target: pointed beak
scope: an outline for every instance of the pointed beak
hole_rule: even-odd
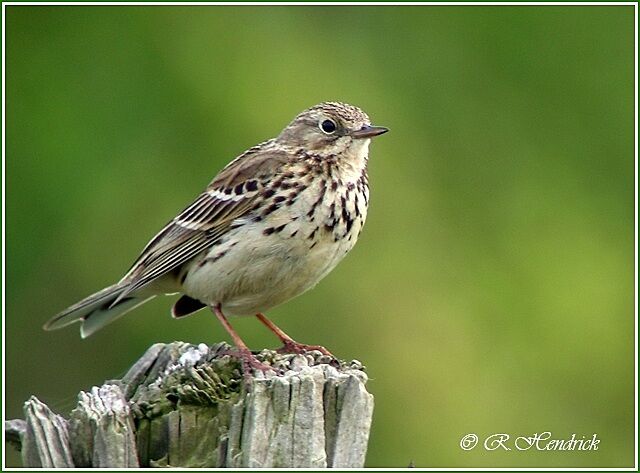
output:
[[[357,130],[350,133],[353,138],[369,138],[383,134],[389,131],[389,129],[385,127],[368,125],[364,125],[360,130]]]

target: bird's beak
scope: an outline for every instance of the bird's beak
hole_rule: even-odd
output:
[[[389,129],[385,127],[366,125],[359,130],[351,132],[351,136],[355,138],[369,138],[383,134],[389,131]]]

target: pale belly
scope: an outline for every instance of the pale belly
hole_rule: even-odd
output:
[[[307,235],[299,235],[290,236],[291,231],[284,234],[265,236],[261,231],[250,231],[239,228],[235,235],[231,233],[227,242],[214,249],[206,259],[204,255],[191,263],[181,292],[208,304],[221,304],[223,312],[227,315],[251,315],[266,311],[299,295],[316,285],[322,278],[332,270],[353,246],[352,242],[340,241],[336,243],[330,233],[326,238],[320,238],[313,248]]]

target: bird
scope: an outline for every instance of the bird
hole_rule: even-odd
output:
[[[386,127],[372,125],[367,114],[358,107],[341,102],[323,102],[301,112],[275,137],[250,148],[224,167],[197,198],[166,225],[150,240],[128,271],[118,282],[83,299],[54,316],[44,326],[44,330],[55,330],[79,321],[81,337],[86,338],[109,323],[159,295],[181,294],[171,309],[172,317],[182,318],[207,307],[211,310],[229,334],[245,370],[269,370],[270,366],[259,361],[229,323],[229,316],[255,316],[282,341],[282,352],[299,354],[313,349],[333,357],[323,346],[298,343],[266,317],[265,312],[311,289],[333,269],[355,245],[366,219],[370,195],[367,169],[371,139],[388,131]]]

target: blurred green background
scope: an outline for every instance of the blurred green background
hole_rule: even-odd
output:
[[[159,298],[84,341],[75,327],[47,334],[40,327],[49,317],[82,297],[118,280],[153,234],[196,196],[230,159],[257,142],[276,135],[300,110],[324,100],[341,100],[363,107],[375,123],[393,130],[372,144],[370,164],[372,203],[366,228],[352,254],[314,290],[268,314],[297,340],[324,345],[341,357],[365,362],[376,402],[367,466],[381,467],[563,467],[633,467],[634,431],[634,13],[633,6],[413,7],[68,7],[8,6],[6,12],[6,412],[8,418],[21,417],[21,404],[33,393],[63,414],[74,405],[77,392],[122,374],[152,342],[177,340],[211,343],[229,339],[220,325],[205,312],[178,322],[169,317],[172,299]],[[602,440],[598,452],[462,451],[458,442],[466,433],[526,435],[551,430],[555,438],[596,434]],[[251,348],[276,347],[278,341],[253,318],[233,321]],[[9,447],[7,464],[19,465],[19,456]]]

